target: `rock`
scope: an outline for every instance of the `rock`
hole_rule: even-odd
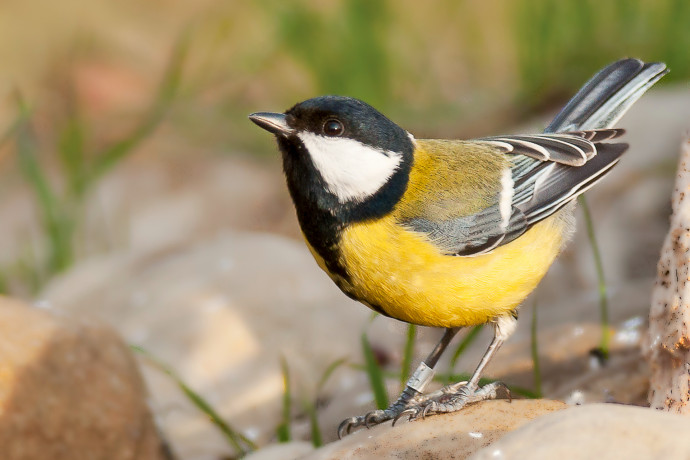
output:
[[[297,460],[312,452],[314,448],[310,442],[297,441],[284,443],[267,446],[253,453],[243,457],[243,460]]]
[[[147,406],[145,390],[135,362],[128,349],[111,329],[96,321],[39,309],[5,297],[0,297],[0,442],[3,460],[38,459],[95,459],[142,460],[167,458]]]
[[[543,400],[515,400],[511,403],[505,400],[494,400],[471,405],[457,413],[438,415],[409,423],[402,422],[393,427],[389,423],[375,427],[369,430],[363,429],[317,450],[302,460],[342,460],[368,458],[401,460],[426,458],[441,459],[462,459],[503,437],[507,433],[541,415],[566,408],[562,402]]]
[[[574,460],[585,459],[615,460],[623,458],[630,460],[664,459],[669,460],[690,458],[690,440],[687,435],[690,430],[690,419],[679,415],[646,408],[608,404],[595,404],[570,408],[556,413],[546,415],[528,423],[472,456],[471,460],[521,459],[540,460],[565,458]]]
[[[645,337],[645,354],[652,370],[649,399],[651,407],[690,415],[690,377],[687,364],[690,359],[690,305],[687,300],[690,293],[688,282],[690,278],[690,202],[686,200],[690,191],[690,139],[683,144],[679,162],[674,191],[672,197],[673,213],[670,220],[671,227],[663,245],[657,268],[657,279],[652,295],[652,305],[650,313],[650,328]]]

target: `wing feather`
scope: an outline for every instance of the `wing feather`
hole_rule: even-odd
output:
[[[598,140],[616,139],[625,132],[620,129],[604,129],[559,134],[500,136],[479,139],[469,142],[487,145],[493,148],[496,154],[503,155],[509,160],[506,164],[512,180],[502,181],[502,186],[489,205],[475,214],[437,220],[433,215],[416,216],[403,222],[414,230],[427,234],[431,241],[448,255],[474,256],[486,253],[517,238],[535,224],[556,212],[600,180],[618,161],[623,152],[627,149],[627,144],[617,143],[602,143]],[[506,197],[511,200],[507,209],[505,201]]]
[[[601,129],[603,130],[580,131],[552,134],[495,136],[478,139],[478,141],[487,142],[501,149],[506,153],[524,155],[542,161],[551,161],[572,166],[582,166],[597,153],[595,144],[604,140],[611,140],[623,135],[625,131],[621,129]]]

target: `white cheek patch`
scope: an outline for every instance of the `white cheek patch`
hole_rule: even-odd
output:
[[[361,201],[375,193],[383,186],[398,168],[402,159],[400,154],[367,146],[355,140],[344,138],[332,138],[306,132],[297,134],[309,153],[316,168],[326,183],[329,191],[337,196],[341,203],[352,201]]]

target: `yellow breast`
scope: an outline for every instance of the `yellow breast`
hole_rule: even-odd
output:
[[[537,285],[561,249],[568,224],[559,213],[537,224],[519,238],[487,254],[471,257],[445,256],[421,234],[410,231],[397,224],[393,214],[379,220],[354,224],[345,229],[340,244],[342,262],[351,277],[342,288],[367,303],[381,307],[388,315],[403,321],[421,325],[443,327],[457,327],[481,324],[516,308]]]

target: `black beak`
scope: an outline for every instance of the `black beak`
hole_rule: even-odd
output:
[[[286,115],[278,113],[264,112],[259,112],[249,115],[250,120],[260,127],[276,135],[289,136],[294,130],[288,126],[286,119]]]

